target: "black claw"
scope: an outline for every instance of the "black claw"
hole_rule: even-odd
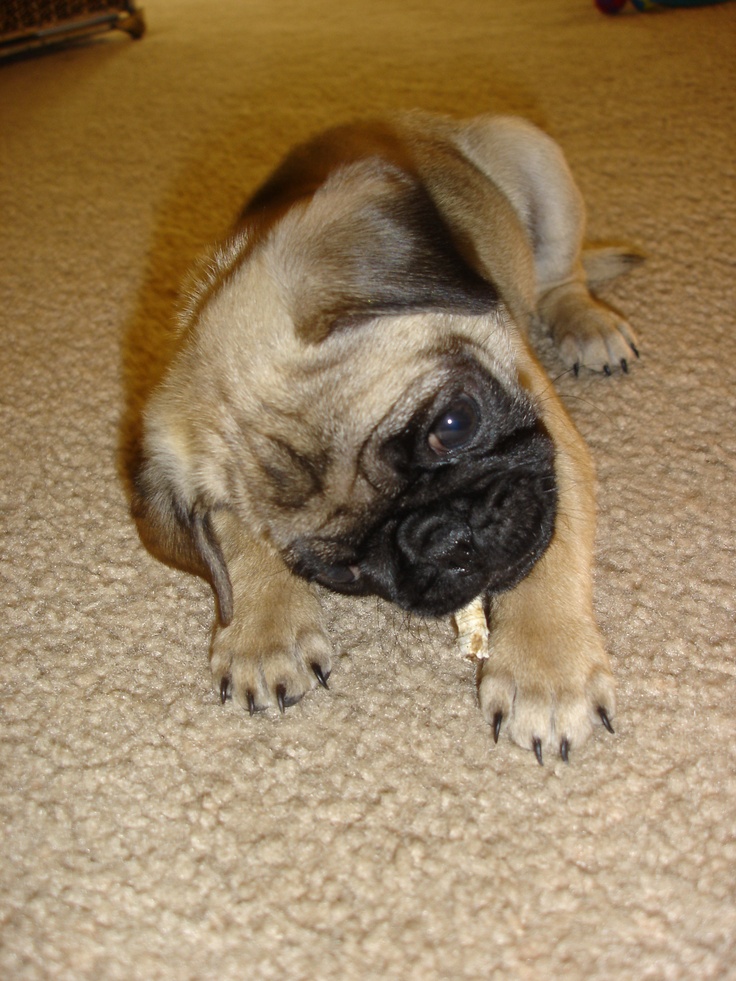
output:
[[[276,696],[280,713],[285,715],[286,703],[286,690],[284,685],[277,685],[276,690]]]
[[[628,368],[628,364],[627,359],[623,358],[622,358],[620,362],[621,368],[623,372],[623,373],[627,374],[629,370]]]
[[[629,341],[629,346],[636,357],[637,359],[641,357],[638,350],[634,344],[630,342]]]
[[[498,742],[500,731],[503,719],[503,711],[498,711],[494,714],[493,723],[493,733],[494,743]]]
[[[540,739],[535,737],[533,740],[533,748],[538,762],[540,766],[543,765],[542,744]]]
[[[610,734],[616,734],[612,726],[607,713],[604,707],[600,706],[598,708],[598,713],[601,719],[603,725]]]
[[[328,679],[330,675],[330,672],[325,673],[317,662],[312,662],[310,666],[317,679],[318,683],[325,689],[329,689],[328,683]]]
[[[256,706],[255,697],[252,691],[247,691],[246,695],[248,706],[249,715],[252,717],[255,713],[257,711]]]
[[[611,376],[611,369],[609,365],[606,363],[603,367],[603,373],[607,376]]]
[[[563,738],[560,747],[560,754],[563,762],[568,763],[569,761],[569,742],[567,738]]]
[[[575,377],[579,377],[580,368],[580,364],[579,362],[575,362],[573,366],[573,370]]]
[[[220,686],[220,693],[221,703],[224,704],[231,696],[231,680],[229,676],[226,676],[221,679]]]

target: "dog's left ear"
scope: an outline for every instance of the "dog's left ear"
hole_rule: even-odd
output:
[[[231,582],[224,556],[212,526],[211,510],[201,499],[188,504],[164,470],[154,460],[140,459],[133,476],[134,485],[132,510],[142,541],[156,557],[175,566],[200,575],[209,581],[217,598],[219,622],[224,626],[229,625],[233,615],[233,595]]]
[[[294,303],[294,316],[297,334],[307,342],[318,343],[334,332],[378,317],[413,312],[442,312],[477,315],[486,313],[499,303],[496,288],[473,269],[470,243],[462,243],[451,233],[426,189],[410,174],[377,158],[355,165],[356,206],[328,224],[308,259],[320,273],[307,279]],[[371,194],[360,193],[361,182],[368,178]],[[315,197],[332,192],[329,184]],[[341,178],[350,183],[350,173]]]

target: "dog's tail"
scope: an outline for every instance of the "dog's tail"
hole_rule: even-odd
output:
[[[612,246],[603,246],[599,247],[587,247],[583,250],[582,261],[588,284],[593,287],[629,272],[644,261],[645,257],[640,253],[620,247]]]

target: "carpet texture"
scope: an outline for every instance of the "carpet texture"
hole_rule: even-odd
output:
[[[0,65],[0,271],[2,474],[1,760],[0,976],[4,979],[243,979],[325,981],[472,979],[710,979],[736,977],[736,772],[734,582],[736,418],[734,120],[736,5],[605,18],[586,0],[146,0],[148,34],[137,43],[121,35]],[[462,115],[495,109],[525,113],[561,141],[588,202],[590,241],[634,243],[649,261],[605,294],[639,330],[642,357],[628,376],[559,378],[559,388],[594,452],[600,480],[595,604],[620,686],[615,737],[601,730],[569,760],[537,761],[502,737],[496,747],[476,705],[473,670],[456,655],[450,625],[410,621],[382,603],[326,598],[339,661],[329,684],[286,713],[251,718],[212,691],[206,658],[214,606],[208,586],[157,562],[141,546],[129,514],[123,463],[140,399],[159,371],[178,281],[204,245],[225,230],[245,195],[292,143],[326,124],[387,109],[414,106]],[[548,348],[543,355],[553,376],[561,367]]]

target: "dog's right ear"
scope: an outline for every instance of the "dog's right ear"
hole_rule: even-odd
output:
[[[132,510],[142,542],[158,558],[179,568],[201,575],[210,582],[217,598],[219,623],[225,627],[231,622],[233,615],[233,596],[232,585],[223,553],[214,531],[211,516],[212,508],[200,498],[189,504],[157,461],[142,457],[135,468]]]
[[[319,343],[336,331],[362,324],[383,316],[425,312],[438,312],[472,315],[487,314],[500,304],[496,287],[479,273],[471,258],[472,246],[452,231],[427,189],[416,176],[380,158],[369,158],[337,171],[314,196],[307,218],[313,214],[317,232],[313,232],[309,244],[307,273],[298,278],[292,298],[292,314],[297,335],[309,343]],[[325,205],[337,199],[334,215]]]

